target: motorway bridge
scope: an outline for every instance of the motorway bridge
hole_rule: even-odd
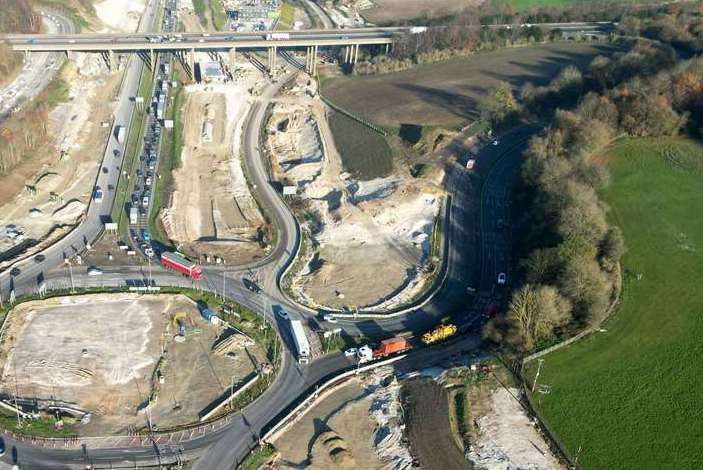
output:
[[[269,51],[269,67],[273,73],[278,49],[296,49],[305,48],[307,54],[306,71],[312,74],[316,73],[317,53],[320,47],[345,47],[344,63],[357,63],[360,46],[385,46],[386,53],[396,39],[409,34],[417,34],[426,31],[427,27],[376,27],[371,28],[278,31],[274,32],[233,32],[177,33],[163,34],[149,33],[107,34],[12,34],[0,35],[0,41],[4,41],[16,51],[32,52],[63,51],[69,53],[74,51],[107,53],[109,65],[114,66],[114,53],[145,52],[150,54],[152,64],[156,52],[171,51],[181,54],[188,54],[188,61],[192,71],[195,51],[214,52],[229,52],[231,64],[235,60],[237,50],[248,50],[263,49]],[[550,30],[560,30],[568,34],[605,34],[612,31],[615,25],[610,22],[575,22],[571,23],[550,23],[513,25],[505,24],[478,26],[494,29],[509,29],[535,25]]]

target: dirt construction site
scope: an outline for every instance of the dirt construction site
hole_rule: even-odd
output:
[[[396,175],[364,181],[357,180],[344,170],[327,122],[327,108],[315,94],[314,85],[301,76],[274,104],[268,127],[268,145],[274,177],[296,193],[287,200],[295,212],[306,235],[301,267],[292,278],[293,290],[301,296],[300,300],[317,307],[343,308],[347,307],[386,308],[402,303],[423,289],[430,277],[426,275],[429,259],[431,235],[445,195],[440,186],[442,174],[433,179],[414,179],[409,176]]]
[[[315,470],[342,469],[367,469],[371,470],[412,468],[413,460],[403,438],[403,414],[400,404],[400,384],[393,378],[392,369],[384,368],[375,372],[356,377],[319,402],[299,421],[292,426],[273,443],[280,453],[276,464],[276,468],[307,468]]]
[[[221,257],[228,262],[247,262],[265,255],[264,240],[265,224],[256,202],[251,194],[245,178],[239,151],[243,121],[248,111],[252,92],[256,87],[258,70],[243,65],[235,70],[235,80],[231,82],[191,85],[186,87],[186,99],[182,114],[184,118],[182,165],[174,174],[175,188],[171,196],[169,207],[162,214],[162,221],[170,239],[177,243],[180,249],[194,256],[212,255]]]
[[[248,338],[204,320],[194,302],[180,295],[97,294],[28,302],[19,305],[9,313],[3,329],[0,356],[1,375],[0,394],[39,401],[39,409],[60,405],[81,422],[75,429],[81,435],[119,434],[146,427],[148,414],[152,423],[161,429],[197,421],[235,384],[252,376],[265,359],[262,350]]]
[[[23,253],[29,254],[50,244],[81,219],[86,209],[92,193],[95,177],[99,170],[102,151],[110,130],[109,126],[103,128],[102,123],[111,124],[114,101],[104,98],[114,96],[120,80],[120,73],[109,74],[101,58],[92,54],[76,54],[75,59],[65,65],[60,75],[68,84],[68,101],[58,105],[50,114],[47,124],[53,141],[50,147],[23,162],[9,174],[0,177],[0,269],[6,267],[14,257]]]

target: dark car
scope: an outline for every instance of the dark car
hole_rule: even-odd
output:
[[[119,149],[114,149],[113,151],[113,155],[116,157],[120,157],[122,153],[121,152]]]
[[[37,263],[41,263],[45,261],[45,256],[41,254],[39,254],[34,257],[34,261]]]
[[[12,268],[11,272],[10,270],[10,275],[13,276],[18,276],[21,272],[21,270],[19,268],[15,267],[16,268]]]
[[[102,172],[106,174],[107,174],[109,170],[108,169],[107,167],[102,167]]]

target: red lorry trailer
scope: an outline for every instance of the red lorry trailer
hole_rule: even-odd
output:
[[[373,350],[373,359],[382,358],[409,350],[410,346],[406,339],[401,337],[396,337],[389,339],[385,340],[380,343],[379,347]]]
[[[198,281],[202,279],[202,268],[196,264],[188,260],[181,254],[174,252],[165,252],[161,254],[161,262],[164,267],[174,270],[187,276],[194,280]]]

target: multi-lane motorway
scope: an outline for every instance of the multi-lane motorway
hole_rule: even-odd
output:
[[[295,254],[300,238],[299,227],[294,217],[269,181],[258,143],[267,104],[277,93],[285,79],[270,85],[251,109],[244,133],[245,163],[258,199],[275,223],[278,231],[278,244],[269,257],[253,266],[233,268],[228,271],[205,269],[203,287],[220,292],[224,284],[224,295],[261,313],[276,326],[284,341],[283,367],[272,386],[257,400],[219,431],[181,444],[185,457],[201,456],[196,467],[206,469],[229,468],[243,457],[270,423],[293,404],[297,398],[325,377],[353,366],[349,359],[336,355],[323,357],[306,366],[297,365],[291,354],[292,345],[286,328],[272,312],[273,306],[282,305],[295,317],[310,318],[310,313],[286,298],[279,285],[280,276]],[[447,184],[452,196],[450,214],[445,233],[448,248],[446,280],[437,295],[424,306],[392,318],[357,321],[341,320],[339,326],[353,334],[362,333],[372,338],[403,332],[419,332],[433,325],[443,316],[452,314],[457,321],[475,328],[487,301],[501,301],[504,292],[495,288],[496,273],[509,271],[509,231],[496,220],[508,221],[509,188],[517,175],[522,149],[531,129],[519,129],[499,137],[500,145],[486,145],[477,155],[477,170],[469,173],[458,164],[449,169]],[[105,271],[102,277],[93,277],[74,269],[71,276],[62,262],[81,251],[101,233],[103,217],[109,214],[114,195],[109,193],[101,204],[92,203],[84,221],[63,240],[45,251],[45,259],[39,264],[30,259],[16,266],[19,272],[11,277],[6,273],[0,276],[0,294],[6,300],[10,289],[18,295],[35,290],[39,281],[46,283],[49,289],[69,286],[124,285],[127,280],[147,278],[143,268],[125,267]],[[169,459],[157,448],[62,450],[38,448],[8,440],[8,444],[15,446],[19,463],[25,468],[60,468],[89,462],[111,465]],[[129,61],[114,124],[121,125],[129,124],[134,105],[129,98],[136,94],[142,66],[139,60]],[[149,274],[158,285],[190,285],[190,281],[156,267]],[[264,293],[252,294],[241,281],[251,267],[259,270]],[[104,158],[110,169],[121,165],[123,156],[115,157],[114,149],[124,150],[112,137],[104,150]],[[117,186],[118,171],[98,174],[96,183],[102,187]],[[408,357],[411,362],[430,354],[440,357],[447,352],[440,348],[429,351],[416,351]],[[467,288],[478,288],[478,301],[472,303],[467,295]],[[153,20],[156,1],[148,4],[146,17]],[[140,30],[149,31],[153,21],[145,21]],[[468,336],[467,343],[475,344],[475,337]],[[481,269],[477,271],[476,260],[480,260]]]
[[[10,84],[0,91],[0,122],[4,119],[9,113],[21,107],[24,102],[28,102],[40,93],[52,79],[64,61],[64,56],[59,53],[45,53],[40,52],[27,56],[20,72]],[[75,32],[74,24],[68,17],[54,12],[41,12],[43,27],[51,34],[65,34]]]

